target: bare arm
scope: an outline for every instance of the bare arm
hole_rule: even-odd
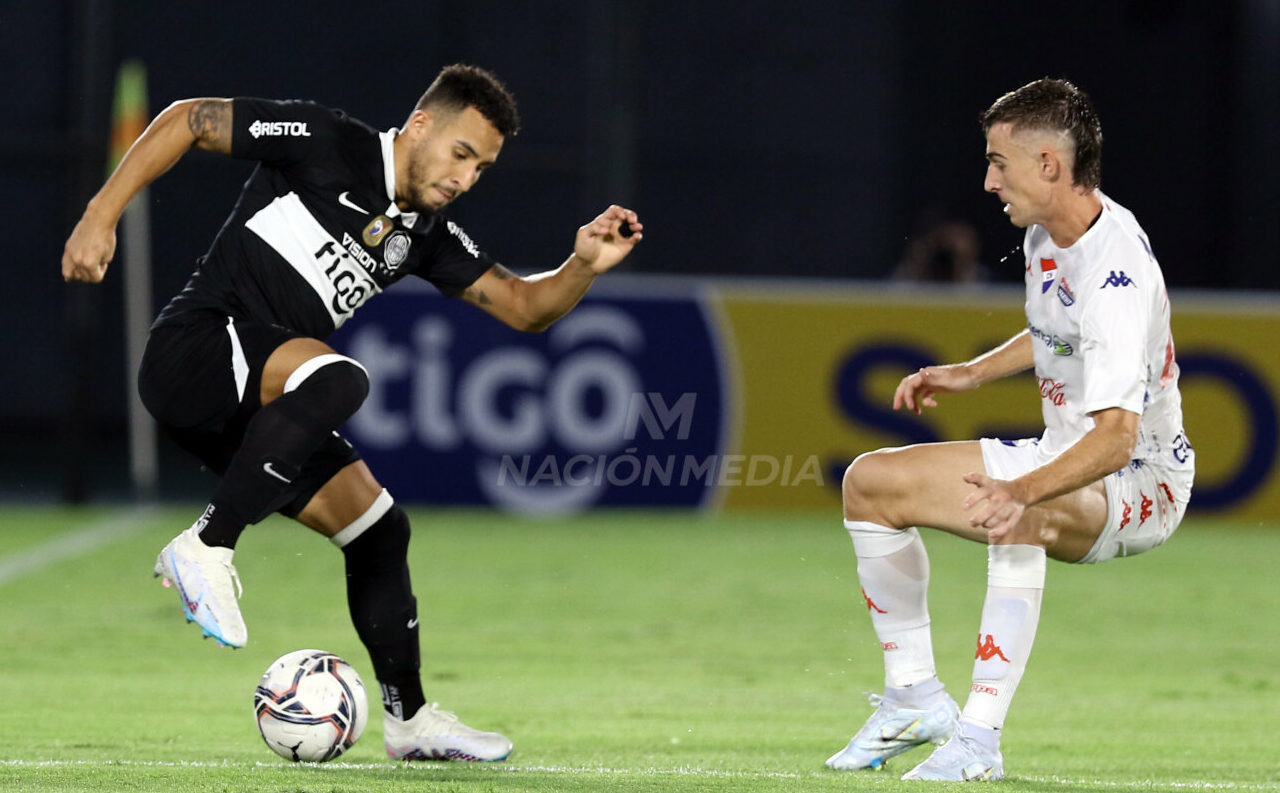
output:
[[[537,332],[544,330],[574,307],[586,292],[597,275],[606,272],[627,256],[642,238],[642,225],[634,211],[614,205],[578,230],[575,240],[574,253],[556,269],[525,277],[517,276],[502,265],[495,265],[462,293],[462,297],[512,327],[522,331]],[[631,235],[624,237],[621,233],[622,223],[628,223]]]
[[[985,383],[1029,369],[1035,364],[1029,331],[1024,330],[996,348],[965,363],[925,367],[903,379],[895,391],[893,406],[895,410],[905,407],[919,415],[924,407],[937,407],[937,402],[933,398],[933,394],[958,392],[974,389]]]
[[[114,172],[90,202],[66,243],[61,263],[64,280],[77,280],[97,283],[102,280],[115,249],[115,228],[129,201],[146,186],[168,170],[193,147],[228,154],[231,148],[232,104],[230,100],[203,98],[175,102],[158,115],[130,148]]]
[[[963,503],[964,510],[972,510],[969,525],[986,527],[991,540],[998,540],[1018,522],[1027,507],[1079,489],[1113,473],[1129,463],[1138,439],[1140,419],[1139,414],[1118,407],[1105,409],[1092,414],[1095,426],[1071,447],[1049,463],[1011,481],[996,480],[983,474],[969,473],[963,478],[977,489]]]

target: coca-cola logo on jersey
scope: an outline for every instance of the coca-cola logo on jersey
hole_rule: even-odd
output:
[[[1037,376],[1041,397],[1056,406],[1062,406],[1066,404],[1065,386],[1064,384],[1051,378],[1041,377]]]

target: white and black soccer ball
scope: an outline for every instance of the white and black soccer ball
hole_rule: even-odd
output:
[[[307,649],[288,653],[272,663],[259,681],[254,697],[254,713],[259,730],[268,747],[287,760],[308,762],[324,762],[342,755],[360,738],[368,719],[367,694],[362,681],[354,668],[338,656],[321,650]]]

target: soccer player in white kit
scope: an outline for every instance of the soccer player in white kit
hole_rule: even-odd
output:
[[[936,407],[935,395],[962,391],[1035,367],[1046,430],[1039,439],[966,441],[883,449],[862,455],[849,466],[843,479],[844,523],[854,543],[862,592],[885,656],[885,694],[871,697],[877,710],[845,748],[826,761],[834,769],[881,768],[889,758],[927,742],[943,744],[902,778],[948,781],[993,780],[1003,777],[1000,732],[1034,642],[1048,557],[1071,563],[1097,563],[1150,550],[1172,535],[1189,504],[1195,455],[1183,430],[1168,296],[1151,244],[1132,214],[1100,191],[1101,125],[1087,96],[1068,82],[1043,78],[1002,96],[982,116],[988,164],[984,188],[999,197],[1013,225],[1025,228],[1026,328],[998,348],[965,363],[926,367],[902,379],[894,396],[894,409]],[[927,601],[929,561],[916,525],[936,528],[988,545],[988,582],[968,699],[961,711],[935,674]]]

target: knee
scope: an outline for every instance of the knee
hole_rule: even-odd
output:
[[[845,518],[852,520],[870,520],[876,518],[877,496],[883,489],[876,484],[882,475],[883,463],[883,455],[879,451],[861,454],[846,468],[842,482],[842,499],[844,507]]]
[[[850,521],[870,521],[901,529],[896,514],[900,512],[895,505],[900,504],[901,472],[896,466],[896,459],[892,449],[880,449],[859,455],[845,470],[845,477],[841,484],[841,497],[845,505],[845,520]]]
[[[407,553],[411,532],[409,518],[398,505],[392,504],[385,513],[354,538],[340,546],[349,562],[364,562],[379,567],[399,567],[407,557]]]
[[[369,377],[363,366],[353,359],[337,354],[327,354],[311,359],[298,368],[285,384],[285,393],[301,389],[322,396],[327,418],[331,421],[336,418],[335,426],[348,418],[356,412],[368,395],[370,387]]]

